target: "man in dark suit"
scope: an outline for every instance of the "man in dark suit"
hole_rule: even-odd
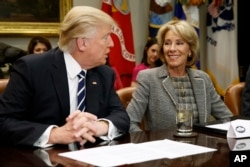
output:
[[[113,27],[117,25],[110,16],[98,9],[92,7],[82,6],[76,6],[71,9],[65,17],[61,25],[58,46],[38,56],[32,55],[25,56],[17,60],[13,67],[9,82],[4,93],[0,99],[0,143],[11,145],[25,145],[39,147],[47,147],[56,144],[69,144],[74,142],[78,142],[83,146],[87,141],[95,142],[97,137],[106,140],[111,140],[127,133],[129,129],[130,120],[113,87],[115,78],[113,70],[109,67],[105,65],[107,56],[114,44],[110,35]],[[79,80],[77,76],[80,71],[86,72],[85,83],[86,87],[85,110],[80,112],[77,107],[77,89]]]

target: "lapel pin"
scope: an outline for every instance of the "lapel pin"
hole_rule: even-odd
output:
[[[93,85],[97,85],[97,82],[93,81],[95,82],[92,82]]]

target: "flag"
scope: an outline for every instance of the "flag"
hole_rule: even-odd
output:
[[[237,45],[235,25],[233,7],[233,0],[224,0],[224,3],[220,0],[209,0],[208,6],[207,21],[207,56],[206,60],[207,64],[207,72],[211,77],[216,89],[220,95],[224,95],[226,89],[230,84],[239,82],[239,74],[237,52]]]
[[[173,19],[174,13],[174,5],[175,1],[173,0],[164,0],[160,1],[156,0],[150,0],[150,6],[149,23],[149,37],[155,37],[158,31],[162,24],[163,24]]]
[[[115,67],[120,75],[120,77],[122,81],[124,87],[126,87],[130,86],[131,82],[133,68],[135,67],[135,59],[134,48],[133,37],[131,19],[130,9],[128,0],[103,0],[102,3],[102,10],[109,14],[118,24],[118,27],[113,28],[113,32],[111,35],[114,42],[114,46],[111,50],[109,57],[109,61],[110,65]]]

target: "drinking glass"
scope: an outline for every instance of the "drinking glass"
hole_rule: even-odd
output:
[[[177,131],[178,135],[183,136],[188,136],[192,134],[193,128],[193,116],[192,107],[190,105],[186,104],[181,104],[177,105],[176,121],[177,127]]]

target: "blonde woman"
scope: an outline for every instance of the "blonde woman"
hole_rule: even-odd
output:
[[[193,117],[193,123],[204,123],[210,121],[211,115],[216,119],[226,119],[232,116],[232,114],[222,100],[216,91],[210,78],[204,71],[191,68],[191,66],[195,65],[197,60],[197,55],[199,47],[197,34],[194,28],[187,21],[181,20],[173,20],[162,25],[157,34],[157,39],[160,46],[160,57],[164,64],[160,67],[144,70],[139,73],[137,79],[137,86],[132,99],[127,107],[127,111],[131,120],[130,127],[130,131],[140,131],[140,124],[143,118],[145,124],[144,126],[146,130],[169,129],[176,128],[176,116],[177,106],[180,104],[188,105],[192,109]]]

